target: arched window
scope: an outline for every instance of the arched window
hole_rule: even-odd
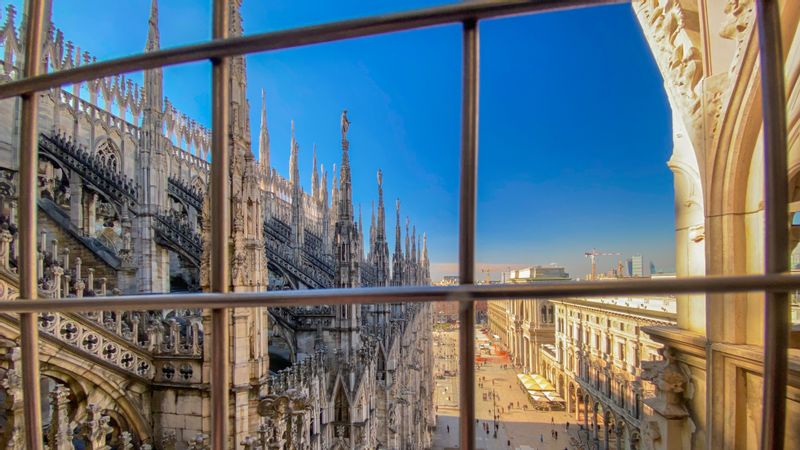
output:
[[[96,155],[101,165],[116,173],[120,172],[120,155],[118,150],[113,142],[109,140],[105,140],[97,149]]]

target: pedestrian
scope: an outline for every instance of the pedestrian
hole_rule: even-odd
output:
[[[555,417],[551,416],[551,424],[554,424],[554,418]]]
[[[543,434],[540,434],[540,442],[543,443]]]
[[[559,432],[555,431],[555,439],[558,440],[558,433]]]
[[[448,424],[447,426],[447,431],[448,435],[450,431],[450,428]]]
[[[508,447],[512,446],[511,445],[510,440],[508,440],[507,443]]]
[[[567,420],[566,425],[566,430],[570,430],[569,429],[570,424]]]

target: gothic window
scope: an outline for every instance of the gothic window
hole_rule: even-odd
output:
[[[341,423],[350,423],[349,410],[349,405],[342,389],[339,389],[336,398],[334,406],[335,408],[334,421]],[[349,430],[349,427],[345,427],[346,430]]]
[[[382,354],[379,354],[377,365],[376,379],[380,381],[383,381],[385,377],[385,363],[384,358]]]
[[[97,149],[96,156],[102,166],[116,173],[120,172],[120,154],[114,143],[109,140],[105,140]]]
[[[205,184],[199,176],[194,178],[191,184],[192,184],[192,188],[196,190],[197,192],[201,194],[205,192]]]

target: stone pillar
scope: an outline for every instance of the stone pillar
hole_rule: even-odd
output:
[[[80,257],[75,257],[75,292],[76,296],[80,298],[83,297],[83,292],[86,284],[82,281],[81,270],[82,266]]]
[[[71,172],[69,183],[70,185],[70,222],[78,228],[83,229],[83,185],[81,178],[76,172]]]
[[[24,450],[24,415],[22,402],[23,398],[22,385],[21,362],[21,350],[17,347],[13,347],[3,356],[8,362],[8,368],[0,381],[0,385],[5,389],[7,397],[6,401],[10,406],[9,411],[6,412],[6,423],[2,435],[0,435],[0,445],[6,450]]]
[[[87,197],[88,197],[84,204],[85,210],[84,214],[85,221],[83,229],[85,235],[90,236],[94,236],[95,232],[96,218],[96,212],[97,194],[93,193],[89,193]]]
[[[3,269],[10,270],[10,246],[13,236],[7,230],[3,230],[0,234],[0,265]]]
[[[50,450],[73,450],[72,439],[72,432],[69,419],[69,398],[70,390],[64,386],[58,384],[54,390],[49,393],[51,410],[51,416],[50,427],[48,435],[49,446]]]
[[[80,424],[78,433],[87,443],[86,450],[106,450],[106,435],[113,430],[109,425],[110,417],[102,414],[100,409],[97,405],[91,404],[87,408],[87,419]]]
[[[63,292],[62,287],[63,289],[63,282],[62,277],[64,272],[62,268],[58,266],[54,266],[51,271],[53,278],[53,283],[55,290],[54,292],[55,298],[61,298]]]
[[[663,450],[678,450],[690,446],[693,429],[690,422],[685,395],[690,388],[689,369],[677,361],[671,348],[665,347],[658,351],[664,359],[660,361],[642,361],[642,370],[641,379],[653,382],[656,388],[656,397],[644,400],[652,410],[654,414],[642,422],[642,441],[644,449]]]
[[[130,432],[126,431],[125,431],[123,432],[122,432],[120,437],[121,443],[121,450],[134,450],[134,447],[132,441],[132,436]]]

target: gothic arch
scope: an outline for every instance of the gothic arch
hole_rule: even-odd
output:
[[[93,368],[88,368],[83,364],[76,364],[83,359],[77,359],[53,346],[45,344],[41,346],[42,357],[47,357],[46,362],[41,365],[41,374],[58,381],[67,386],[74,395],[79,406],[76,417],[80,418],[88,404],[96,404],[109,413],[115,415],[129,427],[130,432],[142,440],[152,435],[152,430],[147,419],[141,414],[141,407],[129,396],[137,390],[131,388],[136,382],[130,382],[128,375],[118,375],[105,370],[97,366]]]

